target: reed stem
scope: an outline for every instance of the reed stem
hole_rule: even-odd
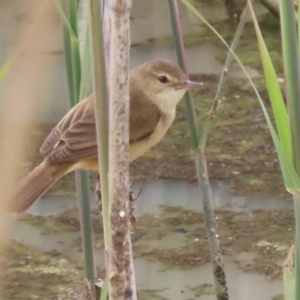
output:
[[[87,171],[76,171],[76,183],[78,195],[78,203],[80,220],[83,250],[84,251],[85,271],[86,277],[90,287],[94,300],[96,296],[95,285],[94,286],[95,278],[94,255],[93,239],[90,202],[89,185],[89,176]],[[75,105],[79,102],[79,98],[81,85],[81,71],[79,45],[78,38],[76,40],[70,33],[64,24],[63,30],[65,53],[66,67],[68,80],[69,98],[70,105],[71,107]],[[67,0],[69,1],[62,1],[62,8],[65,15],[74,34],[78,37],[77,16],[77,1]]]
[[[201,139],[201,146],[199,146],[199,140],[197,130],[197,124],[195,110],[192,100],[192,96],[190,92],[185,95],[185,100],[189,125],[192,141],[192,145],[195,152],[195,160],[198,178],[198,182],[200,189],[204,213],[205,223],[207,230],[210,250],[213,267],[213,273],[215,286],[215,290],[218,300],[229,299],[226,283],[226,278],[222,262],[222,257],[220,253],[220,249],[216,223],[215,222],[215,217],[213,207],[212,198],[204,152],[204,146],[206,141],[206,137],[210,124],[204,125],[204,139]],[[177,56],[177,59],[180,66],[188,76],[186,57],[180,21],[178,5],[177,0],[168,0],[171,18],[171,21]]]

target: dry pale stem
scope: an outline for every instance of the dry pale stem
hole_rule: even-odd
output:
[[[132,285],[133,270],[131,268],[130,214],[130,207],[128,198],[129,192],[129,95],[129,59],[130,37],[130,9],[133,1],[128,0],[113,0],[109,2],[111,21],[110,67],[109,77],[110,113],[110,121],[109,128],[110,132],[109,147],[109,186],[111,234],[111,248],[109,252],[109,274],[111,286],[110,287],[110,299],[116,300],[127,299],[135,299],[134,293],[135,289]]]

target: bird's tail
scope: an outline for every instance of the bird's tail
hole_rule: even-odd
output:
[[[32,171],[23,179],[17,184],[13,192],[9,195],[7,200],[4,205],[4,210],[9,212],[20,213],[26,210],[53,185],[63,176],[67,173],[70,168],[70,165],[53,165],[43,162]]]

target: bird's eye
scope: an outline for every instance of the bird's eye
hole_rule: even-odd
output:
[[[163,76],[159,76],[158,79],[160,82],[164,84],[168,82],[168,78],[166,76],[162,75]]]

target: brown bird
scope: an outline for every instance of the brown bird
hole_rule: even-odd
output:
[[[94,96],[90,95],[70,110],[49,134],[40,148],[40,152],[47,154],[43,162],[19,182],[7,201],[5,209],[12,212],[21,213],[27,209],[55,183],[66,174],[77,169],[98,170],[98,163],[95,118]],[[191,87],[199,85],[198,83],[187,80],[186,76],[180,68],[172,62],[164,60],[155,60],[144,63],[130,71],[130,162],[142,155],[162,139],[175,118],[176,106],[186,91]]]

